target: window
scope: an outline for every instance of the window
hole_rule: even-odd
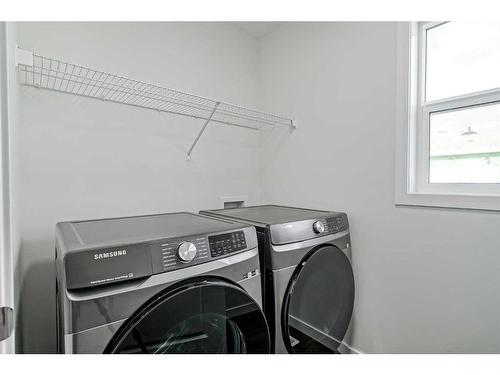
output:
[[[500,209],[500,22],[419,22],[398,26],[398,61],[397,90],[399,99],[397,121],[398,141],[396,158],[399,164],[396,171],[396,203],[468,208]]]
[[[438,24],[422,24],[423,41],[422,48],[425,55],[425,93],[426,101],[433,101],[483,91],[500,87],[500,37],[500,22],[494,23],[476,23],[449,22]]]
[[[429,183],[500,183],[500,103],[483,105],[441,112],[431,113],[429,118],[430,128],[429,177]]]

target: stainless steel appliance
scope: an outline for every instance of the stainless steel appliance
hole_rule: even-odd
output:
[[[58,319],[58,352],[68,353],[269,353],[270,339],[267,322],[261,307],[261,287],[256,232],[252,226],[186,213],[174,213],[160,215],[58,223],[56,227],[56,252]]]
[[[200,211],[204,215],[238,221],[256,227],[263,268],[264,307],[270,327],[274,351],[278,353],[325,353],[338,352],[350,323],[354,300],[354,278],[350,260],[350,239],[348,219],[345,213],[269,205],[240,208]]]

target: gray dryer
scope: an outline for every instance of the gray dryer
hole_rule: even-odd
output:
[[[355,294],[354,277],[350,261],[350,239],[348,219],[346,213],[270,205],[206,211],[199,212],[205,215],[237,221],[254,226],[257,230],[259,246],[263,268],[264,307],[270,327],[273,349],[277,353],[338,353],[340,347],[344,348],[348,347],[343,341],[350,324]]]

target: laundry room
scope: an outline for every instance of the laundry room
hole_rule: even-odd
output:
[[[455,14],[424,15],[334,19],[283,17],[173,18],[75,19],[71,17],[26,20],[15,15],[0,21],[2,202],[0,268],[0,354],[196,353],[321,354],[500,354],[500,234],[500,74],[500,21],[467,20]]]

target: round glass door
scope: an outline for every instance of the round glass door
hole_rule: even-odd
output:
[[[283,304],[282,329],[285,345],[290,353],[335,353],[342,341],[348,328],[352,314],[354,299],[354,279],[351,265],[346,255],[337,247],[330,245],[324,245],[310,252],[302,261],[295,271],[290,282]]]
[[[159,354],[222,353],[269,353],[270,343],[268,327],[262,311],[255,301],[243,290],[237,286],[221,280],[213,279],[203,279],[167,289],[149,301],[124,323],[109,344],[104,353],[144,353]]]

